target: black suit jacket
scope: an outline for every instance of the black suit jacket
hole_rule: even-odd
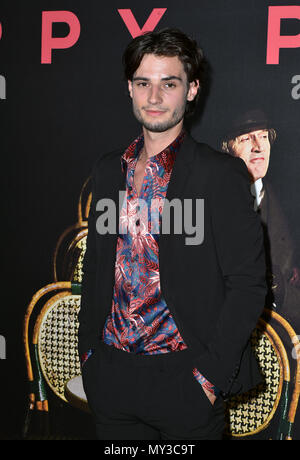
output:
[[[260,218],[253,209],[253,198],[250,192],[249,174],[243,161],[213,150],[205,144],[198,144],[187,134],[175,159],[166,197],[170,201],[175,198],[193,200],[204,199],[204,241],[198,245],[187,245],[185,238],[192,236],[186,233],[176,234],[171,226],[170,234],[159,234],[159,258],[161,291],[183,339],[192,352],[192,363],[202,374],[225,394],[245,391],[256,385],[261,379],[249,342],[249,337],[264,307],[266,291],[263,238]],[[104,323],[111,309],[114,283],[114,270],[116,254],[117,233],[101,235],[96,231],[96,222],[101,213],[96,210],[97,201],[104,198],[119,203],[119,190],[125,190],[126,172],[122,173],[120,159],[124,149],[101,156],[95,166],[92,176],[92,200],[89,218],[87,246],[84,262],[81,307],[79,318],[79,353],[82,354],[90,348],[96,348],[101,339]]]
[[[259,209],[259,213],[261,217],[263,225],[265,236],[266,256],[268,256],[271,270],[276,272],[278,266],[286,283],[289,282],[293,274],[293,269],[296,265],[294,260],[295,254],[295,247],[290,232],[286,218],[282,210],[277,197],[270,183],[265,179],[263,180],[264,190],[264,194]]]
[[[272,185],[264,179],[264,194],[258,211],[261,217],[263,226],[267,269],[268,294],[266,300],[266,308],[273,308],[273,303],[275,303],[277,312],[284,316],[295,326],[299,324],[299,319],[300,292],[299,287],[291,285],[291,279],[293,275],[293,271],[297,266],[295,259],[295,253],[296,249],[291,235],[286,217],[281,207],[277,196],[273,189]]]

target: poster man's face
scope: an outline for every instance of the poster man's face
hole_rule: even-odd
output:
[[[188,83],[186,74],[183,65],[177,56],[173,57],[159,56],[152,54],[145,54],[140,65],[134,75],[132,81],[128,81],[129,92],[133,102],[133,110],[136,117],[143,126],[150,131],[155,132],[163,132],[178,124],[183,119],[187,101],[192,101],[196,95],[199,84],[198,82]]]
[[[245,161],[249,172],[252,176],[254,181],[265,176],[267,172],[269,163],[270,153],[270,144],[268,132],[267,130],[257,130],[238,136],[236,139],[229,141],[228,146],[232,154],[241,158]]]

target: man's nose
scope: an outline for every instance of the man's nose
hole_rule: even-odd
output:
[[[151,104],[157,104],[162,102],[161,92],[161,88],[158,86],[157,86],[154,85],[150,87],[148,98],[148,102]]]
[[[262,151],[263,149],[263,147],[261,142],[258,137],[257,139],[256,137],[252,139],[252,151]]]

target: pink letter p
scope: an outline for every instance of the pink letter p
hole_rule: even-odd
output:
[[[281,36],[280,31],[281,19],[300,19],[300,6],[270,6],[269,9],[268,30],[267,45],[267,55],[266,64],[279,64],[279,52],[280,48],[300,48],[300,34],[293,36]]]
[[[64,49],[72,47],[77,41],[80,35],[80,23],[76,15],[69,11],[42,11],[42,29],[41,52],[41,64],[51,64],[52,60],[51,59],[52,49]],[[66,37],[56,38],[52,37],[52,24],[55,22],[64,22],[68,24],[70,29],[69,33]]]

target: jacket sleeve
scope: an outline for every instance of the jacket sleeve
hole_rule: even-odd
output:
[[[100,332],[92,329],[94,323],[93,320],[93,313],[97,270],[96,259],[96,224],[95,220],[96,192],[96,176],[95,171],[92,174],[91,178],[92,188],[91,186],[92,197],[88,220],[88,230],[86,251],[83,262],[83,275],[81,293],[81,305],[79,314],[78,347],[80,357],[89,350],[95,347],[99,333]]]
[[[224,163],[222,170],[218,176],[218,184],[214,189],[210,206],[213,234],[218,259],[225,286],[225,300],[213,334],[205,352],[198,357],[197,366],[201,373],[225,394],[230,393],[233,382],[238,376],[242,356],[251,335],[264,308],[266,292],[265,270],[265,258],[261,220],[253,208],[253,198],[250,191],[249,173],[245,164],[242,159],[229,157]]]

